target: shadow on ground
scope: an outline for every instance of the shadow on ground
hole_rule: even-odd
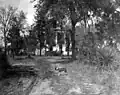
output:
[[[24,71],[26,67],[24,66],[32,66],[33,68],[38,70],[37,76],[29,75],[27,77],[25,73],[15,77],[8,78],[2,81],[0,81],[0,90],[0,95],[119,95],[120,89],[120,87],[119,82],[120,78],[118,77],[120,73],[116,72],[101,72],[97,71],[95,67],[90,67],[92,66],[81,64],[77,64],[78,62],[76,61],[72,62],[68,59],[62,59],[59,57],[37,57],[33,59],[35,60],[22,60],[16,61],[15,59],[15,63],[14,66],[21,66],[19,67],[23,66],[25,68],[23,69]],[[67,69],[67,73],[63,72],[56,71],[54,67],[55,66],[57,65],[58,64],[65,67]]]

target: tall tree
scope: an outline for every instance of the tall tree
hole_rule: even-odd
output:
[[[29,35],[25,37],[26,39],[27,48],[28,52],[34,52],[35,55],[35,51],[38,46],[38,42],[37,39],[38,41],[36,33],[34,30],[35,29],[30,29],[29,31]],[[27,55],[30,57],[30,54]]]
[[[70,18],[72,26],[71,38],[72,44],[72,56],[74,60],[75,56],[75,26],[78,21],[83,20],[84,20],[85,26],[87,26],[86,21],[89,16],[88,15],[88,11],[93,11],[94,13],[94,15],[98,15],[99,14],[101,10],[105,12],[106,13],[112,13],[115,9],[117,7],[117,3],[112,0],[99,0],[101,1],[95,0],[38,0],[38,2],[36,6],[38,7],[39,6],[38,10],[39,8],[39,10],[43,9],[45,11],[41,13],[45,13],[44,14],[45,17],[45,14],[52,13],[54,12],[54,11],[50,11],[52,10],[56,10],[55,11],[55,14],[56,13],[61,10],[61,12],[65,15],[66,15]]]
[[[53,38],[54,39],[52,34],[54,33],[51,33],[51,29],[50,26],[55,27],[56,25],[55,26],[56,20],[52,19],[48,19],[46,16],[48,11],[49,11],[50,5],[52,1],[53,0],[50,0],[46,1],[48,0],[41,2],[43,1],[39,0],[37,4],[35,6],[36,9],[35,22],[36,23],[35,28],[37,33],[37,37],[39,41],[40,45],[40,52],[41,50],[44,45],[44,44],[46,40],[46,44],[50,44],[49,45],[52,49],[52,45],[54,44]],[[41,56],[41,51],[40,54]]]
[[[12,18],[14,15],[17,9],[18,8],[11,7],[13,6],[10,6],[6,7],[1,7],[0,10],[0,27],[4,35],[4,41],[5,49],[5,53],[6,55],[7,47],[7,38],[6,40],[7,34],[11,26],[11,24],[10,24],[12,20]]]
[[[56,12],[55,10],[56,14],[62,7],[63,10],[61,11],[65,13],[62,14],[67,13],[71,12],[70,13],[70,17],[72,22],[72,32],[73,30],[72,34],[73,32],[72,41],[72,47],[73,47],[72,51],[73,53],[72,54],[74,59],[75,55],[75,38],[74,34],[75,30],[76,18],[75,5],[74,7],[73,1],[68,1],[70,0],[65,1],[61,0],[60,1],[56,0],[42,0],[44,1],[39,0],[39,4],[38,2],[37,7],[40,6],[41,6],[41,7],[37,9],[42,9],[43,7],[44,11],[46,8],[46,11],[43,12],[46,14],[48,13],[48,10],[54,10],[55,8]],[[65,12],[66,9],[67,12]],[[44,7],[45,6],[47,7]]]
[[[23,48],[24,40],[22,36],[21,38],[20,32],[23,32],[24,26],[26,22],[26,17],[24,12],[22,11],[18,11],[18,13],[17,11],[11,19],[12,20],[10,24],[11,26],[8,32],[7,39],[9,42],[10,44],[11,42],[11,48],[13,52],[12,52],[14,56],[15,52],[16,54],[20,51],[19,50]]]
[[[39,19],[39,21],[37,17],[36,20],[36,24],[34,28],[34,32],[36,32],[36,37],[39,42],[40,54],[41,57],[41,51],[44,46],[45,38],[45,23],[46,23],[43,19]]]

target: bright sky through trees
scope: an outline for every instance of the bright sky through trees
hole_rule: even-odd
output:
[[[27,21],[29,25],[30,23],[30,26],[33,22],[35,9],[34,11],[33,7],[33,3],[30,3],[30,0],[0,0],[0,6],[10,5],[8,4],[15,6],[16,8],[17,6],[19,10],[23,10],[26,14],[27,12]]]

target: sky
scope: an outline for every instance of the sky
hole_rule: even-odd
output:
[[[28,24],[31,25],[33,22],[35,10],[33,7],[34,4],[29,2],[31,1],[29,0],[0,0],[0,6],[3,6],[12,5],[18,8],[18,10],[22,10],[26,13],[28,14],[26,15]]]

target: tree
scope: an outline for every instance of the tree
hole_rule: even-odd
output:
[[[74,9],[71,9],[73,6],[67,6],[68,4],[67,4],[68,2],[65,2],[65,1],[58,2],[57,0],[43,0],[43,1],[39,0],[38,4],[36,5],[38,10],[39,9],[39,10],[43,10],[43,12],[40,13],[44,13],[44,17],[48,13],[48,10],[50,10],[50,9],[52,10],[54,10],[55,8],[60,9],[61,5],[62,2],[64,2],[65,8],[66,6],[70,8],[70,10],[73,13],[73,11],[75,11]],[[73,38],[73,40],[72,40],[73,41],[73,55],[74,55],[74,46],[75,46],[75,41],[73,41],[75,39]],[[75,31],[75,27],[72,28],[73,31]],[[69,2],[70,4],[69,5],[71,5],[71,4],[74,5],[71,3]],[[73,37],[74,37],[74,32],[73,32]],[[41,3],[43,3],[41,6],[40,5]],[[58,3],[59,3],[58,7],[57,6]],[[58,11],[54,12],[57,13]],[[52,6],[52,5],[55,5],[55,6]],[[71,18],[74,18],[71,16]],[[53,8],[51,9],[51,7]],[[44,3],[43,3],[44,2]],[[40,7],[39,6],[40,6]],[[63,6],[62,7],[63,7]],[[59,8],[58,7],[59,7]],[[74,23],[73,23],[74,24]],[[75,26],[75,25],[74,25]]]
[[[41,55],[41,50],[44,46],[45,38],[45,21],[43,20],[36,20],[36,24],[34,28],[34,32],[36,32],[36,38],[39,42],[40,52],[40,57]],[[37,18],[36,17],[36,19],[37,19]]]
[[[66,35],[66,47],[67,55],[69,56],[70,47],[71,39],[71,32],[70,31],[72,30],[67,30]]]
[[[37,36],[35,31],[33,30],[35,29],[30,29],[29,31],[29,35],[25,37],[26,41],[26,44],[28,52],[33,52],[34,52],[35,55],[35,52],[35,51],[38,45]],[[29,53],[28,56],[29,57],[31,57],[31,54]]]
[[[85,48],[82,48],[80,52],[82,51],[86,53],[84,54],[86,59],[87,59],[86,55],[87,57],[89,54],[89,58],[88,56],[90,62],[88,63],[92,63],[96,61],[97,60],[96,64],[99,63],[99,65],[103,65],[103,61],[102,63],[101,60],[104,61],[104,65],[111,63],[109,60],[110,59],[111,61],[112,57],[111,53],[110,48],[115,49],[115,45],[117,41],[119,38],[119,34],[118,30],[119,24],[119,12],[116,11],[116,7],[113,6],[111,7],[112,2],[111,4],[108,0],[105,1],[101,0],[100,2],[96,2],[93,3],[94,0],[91,1],[89,0],[89,4],[87,1],[87,3],[85,2],[92,12],[93,12],[92,17],[96,17],[97,21],[95,25],[95,27],[97,30],[97,32],[91,31],[89,31],[87,35],[85,35],[82,45]],[[108,52],[106,49],[106,48],[108,49],[109,48]],[[97,59],[102,59],[100,60]],[[107,51],[107,53],[105,52]],[[81,53],[80,55],[82,55]],[[96,3],[97,3],[97,4],[95,4]],[[98,5],[97,5],[98,4],[100,4]]]
[[[9,42],[10,44],[11,42],[11,48],[13,55],[14,58],[14,54],[19,54],[17,53],[21,50],[19,49],[25,48],[22,46],[26,43],[24,43],[24,39],[20,34],[20,32],[23,32],[24,27],[26,20],[25,21],[26,18],[25,13],[22,11],[18,11],[20,12],[15,13],[13,17],[10,19],[12,20],[10,24],[11,26],[8,32],[7,39]]]
[[[74,60],[75,56],[75,26],[77,22],[83,20],[85,24],[85,28],[87,25],[87,18],[89,18],[88,12],[89,12],[93,11],[94,15],[95,17],[95,15],[99,15],[101,12],[99,11],[104,11],[106,13],[111,13],[116,9],[117,5],[117,3],[112,0],[100,0],[102,1],[94,0],[38,0],[38,2],[36,6],[38,7],[39,5],[39,8],[37,9],[43,10],[44,15],[50,13],[48,14],[52,13],[53,14],[55,12],[55,13],[60,12],[63,14],[68,16],[71,21],[72,27],[71,37],[72,45],[72,56]],[[51,11],[54,10],[55,10],[55,11]]]
[[[52,47],[55,43],[55,37],[54,32],[52,32],[51,28],[56,27],[56,20],[54,19],[50,19],[46,17],[46,15],[49,9],[50,5],[49,6],[50,2],[49,0],[45,2],[46,3],[42,5],[42,8],[40,4],[43,3],[39,0],[37,4],[35,5],[36,7],[35,6],[36,10],[35,20],[37,20],[35,22],[36,26],[35,24],[35,29],[37,33],[37,37],[40,44],[40,54],[41,56],[41,51],[42,47],[47,47],[45,45],[45,41],[47,45],[48,44],[50,48],[51,51],[52,49]]]
[[[20,39],[21,41],[21,39],[20,35],[19,30],[16,26],[12,26],[12,27],[9,31],[7,39],[9,42],[10,44],[11,42],[11,49],[13,57],[14,59],[14,55],[17,54],[21,46]]]
[[[7,38],[6,40],[7,34],[11,26],[11,24],[10,24],[12,20],[12,18],[14,15],[17,9],[11,6],[7,6],[9,7],[1,7],[0,10],[0,27],[4,35],[4,39],[5,51],[5,55],[7,51]]]
[[[63,0],[42,0],[44,1],[39,0],[38,4],[36,4],[40,6],[41,5],[40,9],[45,9],[47,10],[43,12],[47,14],[49,13],[57,15],[55,14],[59,13],[57,14],[62,14],[61,16],[62,18],[60,19],[62,19],[67,15],[71,21],[72,27],[72,31],[71,33],[72,37],[71,35],[72,47],[72,56],[74,60],[75,56],[75,27],[76,23],[81,19],[79,18],[82,18],[80,14],[84,12],[84,13],[88,11],[81,11],[82,9],[83,8],[79,6],[83,6],[83,4],[84,6],[83,1],[75,0],[65,0],[67,1]],[[50,6],[46,8],[42,6]],[[49,1],[49,5],[48,3]],[[41,4],[42,3],[44,4]]]
[[[37,39],[38,39],[39,43],[40,46],[39,47],[40,47],[40,56],[41,56],[41,51],[44,46],[44,42],[45,42],[45,35],[46,33],[45,33],[45,30],[46,30],[45,27],[46,26],[46,18],[45,18],[45,13],[46,13],[47,8],[49,6],[49,3],[48,2],[46,2],[46,6],[42,6],[43,8],[41,8],[41,6],[39,4],[41,4],[41,1],[38,1],[38,3],[36,5],[35,8],[36,8],[36,14],[35,14],[35,27],[34,27],[34,30],[35,30],[37,37]],[[38,3],[39,3],[39,4]]]
[[[55,30],[57,26],[57,20],[54,18],[50,18],[52,19],[48,19],[46,27],[47,31],[46,32],[46,44],[48,44],[50,49],[51,52],[52,50],[54,45],[55,46],[57,44],[56,41],[57,32]]]

